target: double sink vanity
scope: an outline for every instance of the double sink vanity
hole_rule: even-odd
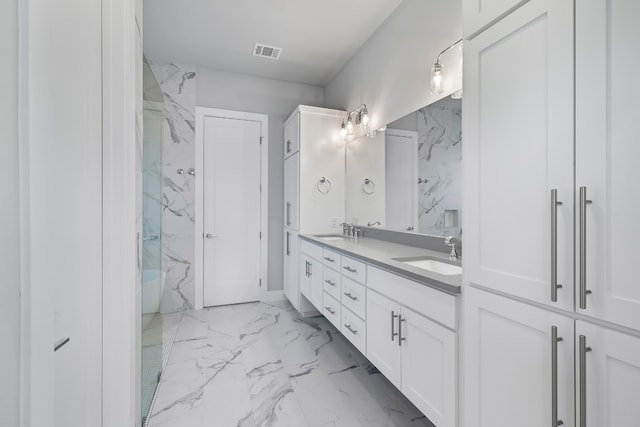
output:
[[[437,426],[454,426],[456,421],[458,324],[459,302],[457,296],[460,292],[462,273],[460,260],[450,260],[447,253],[367,237],[366,228],[364,237],[356,239],[337,235],[302,235],[300,246],[300,292],[325,317]],[[444,239],[425,236],[431,239],[442,241]]]

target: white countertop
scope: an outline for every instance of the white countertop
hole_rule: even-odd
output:
[[[398,275],[453,295],[458,295],[461,291],[462,274],[456,275],[444,275],[409,265],[393,259],[398,258],[431,257],[438,261],[455,265],[461,266],[461,260],[449,260],[447,254],[441,252],[364,237],[357,239],[345,238],[333,240],[322,239],[322,235],[301,235],[300,237],[315,244],[340,253],[363,261]]]

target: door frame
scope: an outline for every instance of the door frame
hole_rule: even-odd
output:
[[[387,128],[385,132],[385,137],[388,135],[412,139],[411,141],[413,157],[411,166],[413,178],[412,183],[412,204],[413,208],[412,217],[414,232],[417,232],[419,228],[419,213],[420,202],[418,182],[419,174],[419,155],[418,151],[419,147],[418,135],[418,131],[411,131],[389,128]],[[385,221],[386,217],[386,205],[385,208]],[[385,151],[386,149],[386,140],[385,142]],[[405,230],[397,230],[400,231],[407,231]]]
[[[203,245],[203,217],[202,212],[204,204],[204,190],[202,173],[197,173],[204,170],[204,118],[209,117],[260,122],[261,145],[260,156],[261,168],[260,223],[261,230],[260,253],[260,274],[261,282],[260,297],[261,301],[269,300],[268,265],[268,153],[268,115],[263,114],[196,106],[195,111],[196,126],[195,131],[195,167],[197,172],[195,177],[195,256],[194,260],[195,266],[195,295],[194,308],[198,310],[203,309],[204,277],[203,258],[204,254]]]

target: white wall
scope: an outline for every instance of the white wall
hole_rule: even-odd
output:
[[[462,21],[461,0],[404,0],[396,10],[362,47],[347,64],[325,88],[325,106],[331,108],[352,109],[363,103],[367,104],[374,129],[380,127],[437,100],[440,96],[430,95],[430,71],[438,53],[462,37]],[[441,61],[447,70],[454,70],[459,62],[461,52],[457,49],[453,49],[448,53],[442,56]],[[461,85],[461,76],[451,72],[453,79],[448,82],[448,93]]]
[[[283,171],[284,167],[283,152],[283,125],[285,120],[297,105],[323,106],[323,90],[318,87],[273,80],[203,68],[197,68],[196,97],[196,105],[206,107],[243,111],[267,114],[269,118],[269,291],[283,289],[282,260],[283,236],[282,231],[284,222],[283,213]]]
[[[0,69],[0,138],[1,143],[0,154],[0,195],[3,205],[0,227],[0,271],[2,271],[2,296],[0,300],[0,341],[2,348],[0,352],[0,377],[2,381],[0,387],[0,426],[17,426],[19,421],[20,323],[20,243],[19,188],[17,106],[18,108],[18,31],[17,0],[5,0],[0,3],[0,49],[3,59],[3,65]]]

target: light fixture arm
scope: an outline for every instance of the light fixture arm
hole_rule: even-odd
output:
[[[463,42],[463,39],[460,39],[458,40],[446,48],[438,54],[437,58],[436,63],[440,64],[440,57],[445,53],[453,48],[462,42]]]

